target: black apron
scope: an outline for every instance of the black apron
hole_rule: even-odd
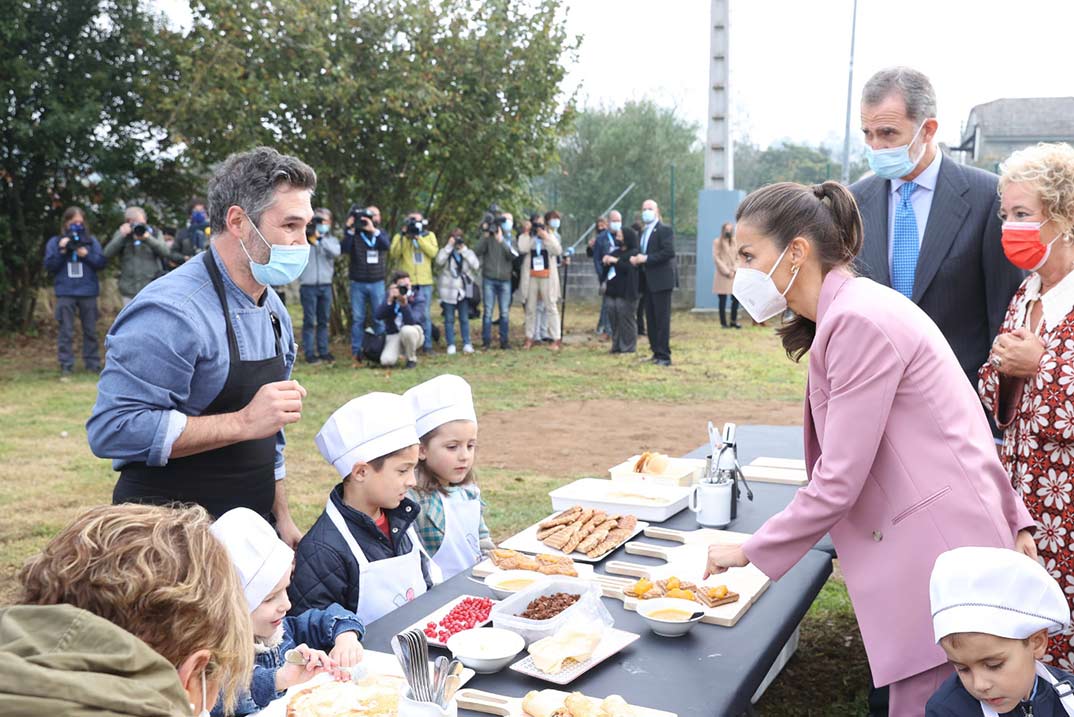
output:
[[[165,466],[151,467],[142,462],[128,464],[123,467],[113,493],[113,503],[135,502],[158,505],[172,503],[195,503],[204,507],[216,518],[234,507],[248,507],[271,521],[275,489],[276,435],[261,439],[244,441],[185,457],[169,460]],[[276,356],[255,362],[241,360],[221,275],[211,251],[206,251],[205,264],[224,311],[229,353],[229,368],[226,382],[217,396],[201,415],[211,415],[235,412],[247,406],[262,385],[287,379],[287,371],[280,345],[282,331],[278,316],[271,314],[276,336]]]

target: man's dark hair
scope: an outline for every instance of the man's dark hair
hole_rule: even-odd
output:
[[[398,282],[401,278],[410,278],[409,273],[401,270],[397,270],[392,273],[390,283],[394,284]]]

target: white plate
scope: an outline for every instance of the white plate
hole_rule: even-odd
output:
[[[467,598],[486,599],[490,599],[494,606],[498,601],[494,599],[481,596],[467,595],[463,595],[456,598],[425,617],[406,628],[407,630],[414,629],[421,631],[423,634],[426,627],[429,622],[439,623],[453,608]],[[439,640],[439,638],[430,638],[426,636],[430,646],[446,648],[446,643]],[[487,626],[492,620],[491,613],[489,618],[475,625],[475,628]]]
[[[624,539],[621,543],[602,555],[592,558],[583,553],[577,552],[568,554],[550,547],[537,538],[539,524],[552,517],[558,515],[563,511],[558,511],[501,543],[500,547],[532,554],[537,553],[545,553],[553,555],[565,555],[576,562],[583,562],[594,563],[599,562],[620,546],[638,535],[650,525],[646,522],[639,520],[634,531]]]
[[[663,522],[688,507],[692,486],[671,486],[638,479],[632,480],[628,478],[614,481],[603,479],[585,478],[550,492],[553,510],[562,511],[576,504],[586,508],[599,509],[611,514],[628,513],[646,521]]]
[[[608,628],[593,654],[589,659],[583,662],[571,664],[556,674],[548,674],[538,669],[529,654],[523,659],[511,665],[510,669],[529,676],[558,685],[566,685],[613,655],[619,652],[640,638],[638,634],[612,628]]]

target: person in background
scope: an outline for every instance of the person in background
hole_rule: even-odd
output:
[[[989,356],[979,372],[979,393],[987,410],[1005,434],[1000,454],[1008,475],[1038,524],[1037,548],[1048,569],[1066,585],[1074,585],[1074,561],[1067,538],[1074,533],[1071,463],[1074,459],[1070,378],[1074,373],[1074,152],[1068,144],[1041,144],[1014,153],[1001,166],[1000,188],[1003,250],[1014,267],[1030,272],[1012,299]],[[1068,634],[1048,645],[1052,663],[1066,670],[1074,670],[1074,643]],[[1074,608],[1074,593],[1067,596]]]
[[[386,329],[385,344],[380,357],[381,365],[387,367],[395,366],[401,355],[406,359],[405,369],[416,368],[417,350],[422,345],[423,337],[422,325],[427,309],[423,296],[412,286],[409,274],[396,270],[392,275],[385,302],[377,309],[375,317],[385,323]]]
[[[513,265],[519,254],[513,240],[513,216],[505,211],[502,215],[504,220],[493,236],[486,234],[481,237],[474,251],[481,267],[484,308],[482,318],[482,347],[487,350],[491,347],[493,310],[498,304],[499,345],[501,349],[509,349],[509,312],[512,293],[512,275]]]
[[[161,259],[162,270],[166,273],[179,266],[193,256],[193,253],[186,255],[181,252],[181,244],[177,239],[177,229],[173,226],[166,226],[161,229],[162,239],[169,252],[168,259]]]
[[[171,258],[171,253],[163,240],[155,235],[153,228],[148,225],[145,211],[141,207],[127,207],[125,214],[125,221],[113,235],[103,252],[106,259],[120,258],[120,272],[118,284],[123,306],[127,306],[141,290],[157,277],[164,273],[163,264]]]
[[[438,252],[439,246],[436,234],[428,230],[428,224],[420,212],[414,211],[408,214],[402,232],[392,238],[389,253],[389,259],[394,269],[404,272],[409,276],[425,307],[430,307],[432,300],[433,273],[432,266]],[[423,344],[424,351],[432,352],[432,325],[430,311],[426,310],[422,318]]]
[[[93,507],[77,517],[20,569],[17,579],[22,589],[17,605],[0,609],[0,715],[136,717],[190,715],[207,716],[216,696],[221,693],[225,708],[232,708],[250,679],[253,663],[250,615],[241,585],[224,546],[210,532],[211,516],[199,506],[126,505]]]
[[[629,259],[638,253],[638,236],[631,227],[623,227],[620,214],[613,210],[609,216],[609,229],[615,244],[602,256],[602,264],[605,271],[605,296],[608,306],[608,318],[612,333],[612,346],[609,353],[635,353],[637,341],[637,328],[635,317],[638,289],[638,272]]]
[[[609,231],[609,217],[603,216],[597,218],[593,235],[587,243],[586,255],[592,258],[599,286],[599,291],[601,298],[601,308],[596,333],[604,338],[610,337],[611,333],[607,315],[607,307],[605,277],[607,269],[603,261],[604,254],[614,249],[615,243],[614,235]]]
[[[438,293],[444,313],[446,353],[453,356],[456,352],[454,324],[457,313],[463,344],[463,353],[472,354],[474,350],[470,337],[470,302],[468,298],[475,285],[473,275],[480,267],[479,261],[474,251],[467,246],[461,228],[456,228],[451,233],[445,246],[441,248],[436,257],[436,265],[440,269],[438,281]]]
[[[380,227],[381,217],[380,211],[375,205],[364,208],[354,207],[346,220],[341,251],[349,257],[350,298],[351,302],[351,352],[356,362],[361,362],[363,336],[366,328],[367,304],[373,330],[376,335],[385,335],[385,324],[373,316],[384,302],[388,257],[391,241],[387,233]]]
[[[645,287],[643,283],[639,281],[638,296],[638,300],[636,310],[636,321],[638,336],[647,336],[645,317]],[[631,229],[640,237],[642,232],[643,226],[640,220],[640,215],[636,215],[635,220],[631,225]]]
[[[54,278],[56,301],[55,314],[59,327],[57,339],[57,353],[62,381],[66,380],[74,370],[73,340],[75,315],[79,317],[82,330],[82,356],[85,370],[99,374],[101,367],[97,332],[99,284],[97,272],[103,270],[107,262],[99,243],[89,232],[83,211],[79,207],[73,206],[66,209],[62,217],[59,235],[50,238],[46,245],[44,259],[45,270]]]
[[[672,293],[677,281],[676,277],[674,236],[672,228],[662,223],[657,203],[649,198],[642,204],[642,219],[644,226],[639,238],[639,253],[630,258],[630,262],[639,269],[639,279],[645,298],[645,309],[649,343],[652,354],[651,362],[661,366],[671,366],[670,334]]]
[[[555,342],[559,340],[554,337],[548,318],[548,309],[545,300],[537,299],[537,332],[534,339],[544,342]],[[561,215],[556,210],[548,210],[544,216],[544,229],[552,236],[562,249],[562,242],[558,231],[561,225]],[[561,260],[559,254],[553,258],[549,269],[556,274],[558,285],[558,269]],[[556,310],[558,314],[558,297],[556,301],[557,305]]]
[[[555,234],[547,230],[540,215],[531,216],[529,232],[522,234],[519,239],[519,251],[523,255],[521,289],[525,298],[526,322],[526,340],[523,348],[530,349],[539,339],[539,308],[542,302],[550,316],[550,328],[555,338],[551,348],[557,352],[560,348],[560,324],[558,307],[559,291],[559,274],[555,267],[555,260],[563,251]]]
[[[714,265],[713,293],[718,296],[718,301],[721,324],[722,328],[742,328],[737,320],[738,302],[732,291],[737,262],[737,247],[734,237],[734,226],[730,221],[722,226],[720,236],[713,240],[712,252]],[[728,298],[731,305],[730,310],[731,322],[727,322],[727,308]]]
[[[323,362],[331,363],[335,360],[329,349],[329,331],[330,315],[333,297],[333,282],[336,260],[340,256],[341,248],[339,240],[331,235],[332,223],[332,213],[326,208],[322,207],[315,210],[313,220],[307,228],[306,234],[310,249],[309,260],[299,279],[301,300],[303,311],[303,346],[306,362],[313,365]]]
[[[189,208],[189,221],[187,226],[180,230],[177,238],[181,246],[180,250],[184,255],[191,256],[204,251],[208,248],[211,236],[211,231],[206,203],[203,198],[196,198],[191,201]]]

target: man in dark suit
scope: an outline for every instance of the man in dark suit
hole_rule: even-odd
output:
[[[910,68],[896,67],[879,71],[864,85],[861,106],[862,129],[873,174],[851,185],[864,224],[864,246],[858,258],[858,270],[865,276],[901,291],[919,305],[934,321],[946,337],[971,383],[976,387],[978,370],[987,359],[989,348],[1003,320],[1008,304],[1024,275],[1005,258],[1001,243],[1001,223],[998,216],[997,176],[982,170],[959,164],[944,156],[935,143],[937,129],[935,92],[927,76]]]
[[[669,344],[672,295],[676,282],[674,236],[671,227],[662,224],[659,220],[659,209],[655,200],[647,199],[642,206],[642,218],[643,226],[640,236],[640,253],[630,258],[630,263],[639,268],[639,283],[645,297],[645,311],[649,342],[652,353],[651,361],[659,366],[671,366],[671,353]]]

